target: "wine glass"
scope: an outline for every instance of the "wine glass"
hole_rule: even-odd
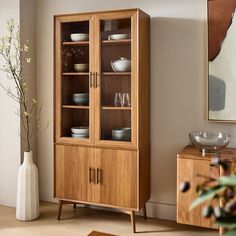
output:
[[[114,105],[117,106],[119,106],[120,102],[119,95],[119,93],[115,93],[114,101]]]
[[[115,93],[114,105],[117,106],[119,106],[123,104],[123,97],[121,93]]]
[[[126,98],[125,93],[122,93],[121,96],[120,100],[120,104],[122,107],[126,105]]]
[[[125,93],[125,102],[126,106],[130,107],[131,105],[130,97],[129,93]]]

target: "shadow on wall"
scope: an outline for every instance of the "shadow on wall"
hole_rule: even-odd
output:
[[[172,203],[176,202],[176,155],[183,147],[189,143],[188,134],[190,131],[200,129],[205,120],[204,115],[204,89],[206,85],[206,71],[207,67],[205,50],[206,46],[206,21],[188,19],[164,18],[151,18],[151,155],[152,159],[151,170],[152,187],[151,196],[151,201],[161,203]]]

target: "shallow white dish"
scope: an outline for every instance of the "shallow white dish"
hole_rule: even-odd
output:
[[[71,128],[72,134],[81,135],[87,135],[88,137],[89,131],[89,127],[87,126],[83,126],[79,127],[73,127]]]
[[[131,60],[130,60],[126,58],[121,57],[120,59],[115,61],[111,61],[111,66],[114,72],[130,72],[131,70]]]
[[[86,135],[82,135],[71,133],[73,134],[71,134],[73,138],[88,138],[90,136]]]
[[[129,34],[113,34],[108,36],[108,40],[116,40],[129,39]]]
[[[88,41],[89,39],[89,34],[83,33],[74,33],[70,35],[72,41],[76,42],[79,41]]]
[[[77,72],[84,72],[88,71],[89,67],[89,64],[85,63],[81,63],[79,64],[74,64],[74,70]]]

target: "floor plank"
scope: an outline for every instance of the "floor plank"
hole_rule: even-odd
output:
[[[128,236],[133,235],[129,215],[84,207],[73,208],[73,204],[63,206],[63,209],[60,222],[57,219],[57,204],[47,203],[42,203],[40,209],[40,217],[38,220],[27,222],[20,222],[15,219],[15,209],[10,207],[0,206],[0,236],[80,236],[88,236],[93,231],[102,232],[119,236]],[[182,225],[177,224],[175,222],[149,218],[146,220],[141,217],[136,217],[137,221],[136,224],[137,232],[136,236],[143,236],[141,235],[152,236],[218,236],[217,230],[215,231]]]

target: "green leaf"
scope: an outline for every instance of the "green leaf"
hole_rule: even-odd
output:
[[[230,230],[223,234],[223,236],[235,236],[236,234],[236,229],[232,229],[234,230]]]
[[[235,228],[236,230],[236,216],[228,216],[226,217],[225,217],[221,219],[216,221],[215,224],[224,228],[229,228],[231,229]]]
[[[236,185],[236,176],[234,173],[233,175],[227,176],[223,176],[219,178],[219,184],[222,185],[227,186],[231,186],[235,187]]]
[[[225,188],[225,186],[224,186],[219,185],[215,186],[209,189],[201,195],[194,200],[191,204],[189,208],[189,210],[191,210],[200,204],[206,201],[211,199],[219,192],[223,191]]]

